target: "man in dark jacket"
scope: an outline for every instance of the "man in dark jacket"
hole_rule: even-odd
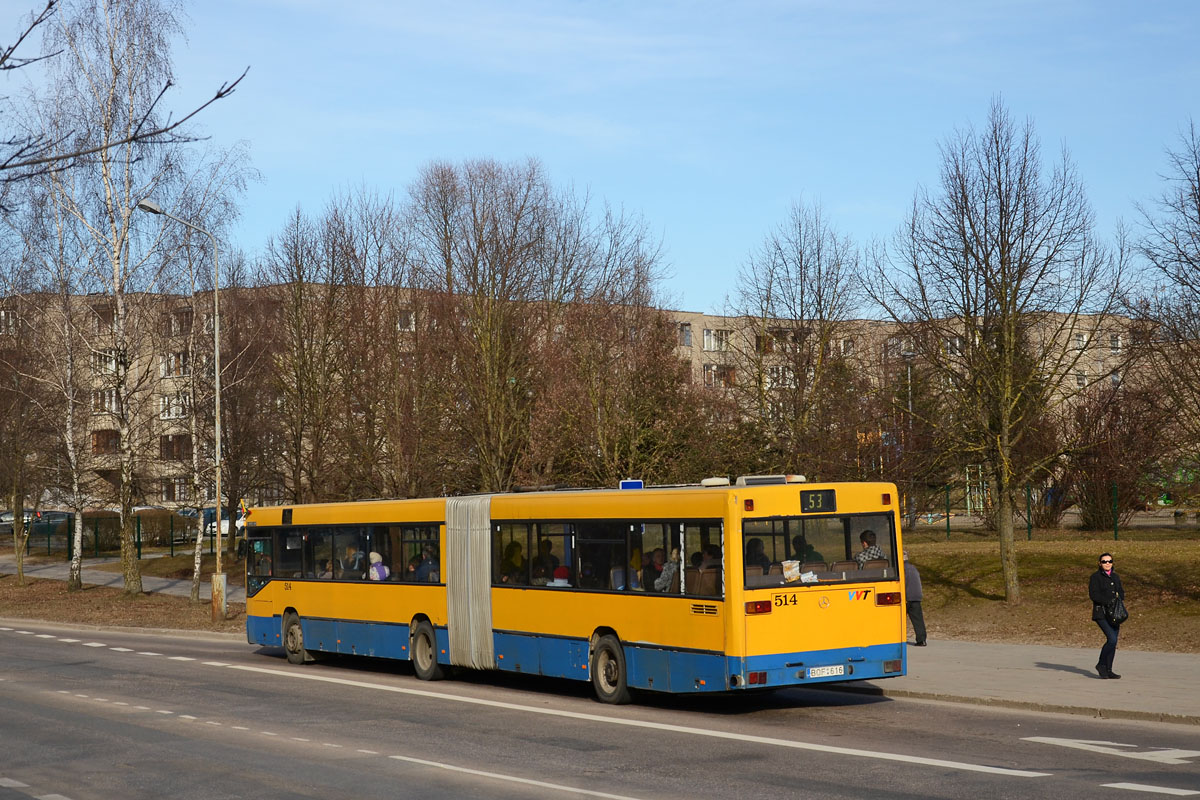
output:
[[[1113,567],[1113,556],[1109,553],[1105,553],[1100,556],[1098,570],[1092,574],[1089,583],[1089,595],[1093,605],[1093,619],[1105,634],[1106,642],[1101,650],[1096,669],[1101,679],[1120,679],[1120,675],[1113,672],[1112,667],[1119,634],[1119,624],[1112,624],[1107,617],[1107,609],[1117,596],[1123,601],[1124,593],[1120,579]]]
[[[923,617],[922,604],[923,595],[921,581],[918,570],[909,560],[907,552],[903,555],[904,561],[906,601],[907,614],[914,628],[915,646],[926,646],[927,642],[925,625]]]

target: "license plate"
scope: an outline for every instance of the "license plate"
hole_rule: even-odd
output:
[[[836,676],[840,676],[844,675],[844,665],[836,665],[834,666],[814,667],[808,669],[808,677],[812,678]]]

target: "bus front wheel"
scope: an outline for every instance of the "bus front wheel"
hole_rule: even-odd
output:
[[[283,623],[284,643],[288,661],[293,664],[302,664],[311,659],[304,648],[302,627],[298,615],[293,612],[289,612],[285,615]]]
[[[593,685],[598,699],[602,702],[613,704],[626,704],[630,702],[631,696],[627,684],[626,666],[622,648],[618,639],[609,633],[598,638],[593,650],[591,669]]]
[[[421,680],[434,681],[443,679],[445,675],[444,669],[437,659],[437,649],[435,632],[432,625],[426,619],[417,623],[413,631],[411,642],[411,658],[416,676]]]

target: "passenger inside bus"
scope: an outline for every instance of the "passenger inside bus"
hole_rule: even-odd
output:
[[[414,577],[417,582],[435,582],[439,573],[439,564],[436,552],[433,547],[429,545],[425,545],[422,549],[420,560],[414,572]]]
[[[534,562],[534,567],[535,571],[540,567],[546,576],[552,576],[560,563],[558,557],[553,554],[553,542],[549,539],[541,539],[538,543],[538,554]]]
[[[318,579],[328,580],[333,578],[333,572],[330,560],[328,559],[322,559],[319,564],[317,576]]]
[[[763,542],[760,538],[755,537],[748,540],[746,550],[746,557],[745,562],[746,566],[761,566],[764,570],[769,569],[771,563],[770,558],[765,554]]]
[[[368,570],[368,579],[375,581],[382,581],[387,579],[390,574],[390,569],[383,562],[382,556],[379,553],[372,551],[369,555],[370,566]]]
[[[503,559],[500,565],[500,579],[501,583],[522,584],[526,583],[526,562],[523,555],[521,544],[513,540],[506,546]]]
[[[801,534],[794,537],[792,541],[792,559],[807,563],[816,562],[822,562],[826,560],[812,545],[808,543],[804,535]]]

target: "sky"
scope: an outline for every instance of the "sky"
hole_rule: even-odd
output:
[[[172,109],[187,111],[249,66],[249,73],[234,95],[204,112],[198,126],[218,148],[245,142],[262,180],[248,187],[230,245],[253,257],[296,209],[319,215],[336,194],[364,187],[403,199],[422,166],[434,160],[538,158],[554,182],[640,216],[663,247],[665,307],[719,313],[747,256],[799,201],[820,204],[831,224],[861,246],[893,236],[920,187],[937,188],[940,144],[957,130],[984,125],[992,99],[1000,98],[1016,120],[1032,120],[1049,160],[1067,148],[1087,188],[1100,236],[1107,238],[1160,190],[1166,150],[1200,111],[1200,2],[1178,1],[896,2],[653,2],[649,0],[415,3],[397,0],[208,0],[184,5],[187,36],[173,51],[177,86],[169,97]]]

